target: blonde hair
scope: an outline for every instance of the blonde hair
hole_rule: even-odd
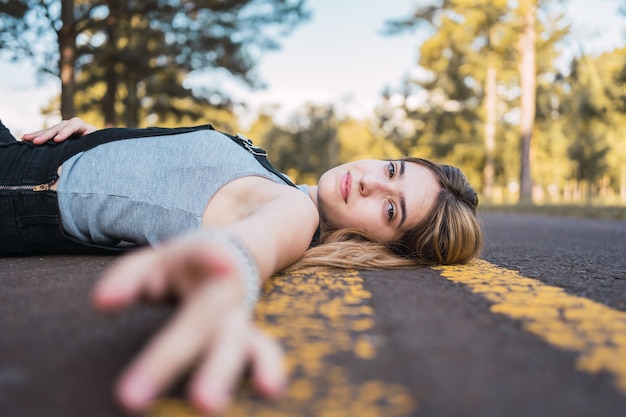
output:
[[[396,241],[389,243],[377,242],[365,232],[357,229],[336,229],[326,223],[322,225],[320,245],[309,248],[300,260],[287,269],[317,269],[330,267],[352,269],[401,269],[418,266],[460,264],[467,263],[477,258],[480,254],[483,242],[483,232],[476,212],[478,201],[477,193],[473,189],[460,169],[448,165],[438,164],[422,158],[403,158],[404,161],[421,165],[432,171],[441,187],[434,207],[422,222],[406,232]]]

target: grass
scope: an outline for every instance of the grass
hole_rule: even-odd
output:
[[[602,206],[580,205],[516,205],[483,205],[479,208],[479,212],[484,214],[497,213],[529,214],[540,215],[546,215],[587,218],[615,220],[626,220],[626,206]]]

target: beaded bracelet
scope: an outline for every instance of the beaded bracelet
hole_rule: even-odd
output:
[[[246,308],[250,310],[254,309],[259,297],[260,287],[260,276],[258,267],[254,259],[247,248],[237,239],[229,233],[222,231],[215,231],[209,235],[212,240],[221,245],[230,249],[235,253],[238,264],[241,268],[244,281],[245,291],[245,297],[244,301]]]

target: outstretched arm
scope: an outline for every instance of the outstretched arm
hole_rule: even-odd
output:
[[[123,259],[106,274],[96,287],[93,300],[100,309],[109,310],[120,308],[145,298],[160,299],[172,294],[180,298],[181,304],[173,318],[140,353],[122,375],[117,386],[117,396],[124,407],[132,411],[144,410],[155,397],[168,388],[184,372],[195,365],[196,369],[189,386],[189,395],[194,404],[205,412],[223,411],[245,365],[251,364],[253,383],[262,394],[272,396],[279,394],[285,385],[281,351],[276,342],[259,331],[251,321],[250,311],[244,305],[249,268],[246,264],[248,255],[258,269],[261,281],[295,261],[304,253],[317,226],[317,212],[310,199],[296,189],[289,189],[244,219],[217,231],[207,230],[176,239],[161,246],[135,253]],[[238,242],[239,249],[224,243],[224,234]]]
[[[37,145],[42,144],[50,140],[57,142],[61,142],[73,135],[78,135],[83,136],[98,130],[97,128],[85,122],[81,118],[75,117],[68,120],[65,120],[49,128],[41,130],[36,132],[24,134],[21,138],[25,141],[30,141]]]

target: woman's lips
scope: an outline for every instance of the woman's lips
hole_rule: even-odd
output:
[[[346,204],[350,193],[352,180],[351,176],[349,172],[348,172],[341,176],[340,187],[341,194]]]

